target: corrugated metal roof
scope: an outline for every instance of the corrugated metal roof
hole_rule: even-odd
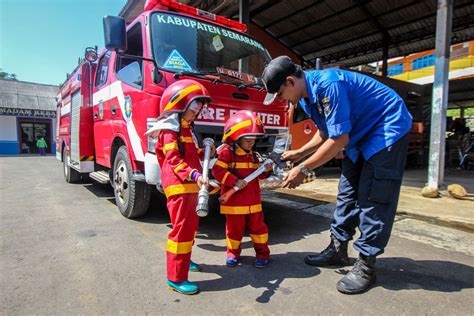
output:
[[[323,64],[328,65],[337,64],[347,67],[374,62],[382,59],[384,36],[389,40],[389,58],[406,55],[434,48],[437,6],[435,0],[325,0],[296,0],[290,1],[250,0],[250,9],[251,21],[266,31],[302,58],[307,66],[313,66],[315,58],[322,58]],[[454,0],[452,44],[459,43],[474,39],[474,2],[470,0]],[[238,11],[238,1],[234,0],[207,1],[197,0],[181,0],[181,2],[218,14],[237,19]]]
[[[36,110],[49,110],[56,111],[56,97],[58,93],[59,86],[41,84],[19,81],[6,80],[0,79],[0,107],[7,108],[29,109]]]

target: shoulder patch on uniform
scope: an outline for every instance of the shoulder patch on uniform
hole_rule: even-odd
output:
[[[322,103],[323,110],[326,117],[330,115],[331,111],[330,102],[330,98],[328,97],[324,97],[322,101],[321,103]]]

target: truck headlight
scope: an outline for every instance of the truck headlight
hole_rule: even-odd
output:
[[[147,144],[148,146],[147,151],[151,153],[155,153],[155,150],[157,139],[149,136],[147,138]],[[153,126],[157,121],[157,119],[155,118],[148,118],[147,121],[147,130],[148,130],[153,127]]]
[[[148,152],[153,153],[155,153],[155,150],[157,139],[150,137],[149,136],[147,140],[148,146]]]

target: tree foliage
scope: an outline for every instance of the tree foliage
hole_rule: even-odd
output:
[[[12,73],[10,73],[3,71],[4,70],[0,68],[0,78],[3,79],[8,80],[12,80],[17,81],[18,79],[16,74]]]

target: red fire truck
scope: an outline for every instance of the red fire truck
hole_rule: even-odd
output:
[[[259,78],[264,66],[270,59],[269,53],[261,43],[247,35],[245,25],[186,5],[167,0],[148,0],[143,11],[127,27],[123,18],[109,16],[104,18],[104,32],[106,49],[98,57],[95,48],[87,48],[85,57],[61,87],[58,97],[58,129],[56,147],[56,158],[63,162],[64,176],[67,182],[76,182],[86,175],[102,183],[111,183],[114,189],[116,203],[123,216],[130,218],[141,216],[147,211],[152,190],[159,180],[159,168],[154,151],[155,142],[143,135],[159,116],[159,102],[164,90],[175,81],[187,78],[197,80],[207,88],[213,99],[207,110],[202,112],[195,124],[196,131],[203,137],[213,137],[219,144],[225,121],[238,110],[249,109],[255,112],[265,125],[269,136],[260,143],[257,150],[263,154],[271,150],[277,136],[287,132],[287,104],[275,102],[270,108],[263,105],[265,92]]]

